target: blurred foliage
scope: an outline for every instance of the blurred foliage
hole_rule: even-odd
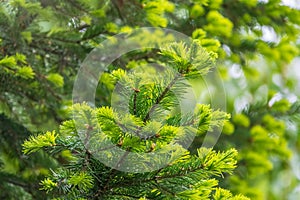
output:
[[[135,28],[149,26],[166,27],[185,34],[199,41],[204,48],[218,55],[217,71],[213,71],[210,80],[206,83],[211,86],[210,95],[218,102],[226,98],[227,111],[232,115],[231,121],[225,123],[221,137],[215,148],[224,150],[233,147],[239,150],[238,166],[234,176],[220,182],[222,187],[229,188],[235,193],[241,193],[253,199],[294,199],[299,196],[296,189],[299,185],[299,134],[298,95],[299,79],[296,75],[298,70],[289,65],[292,60],[299,55],[299,35],[300,11],[285,4],[278,0],[259,1],[255,0],[171,0],[68,0],[5,0],[0,2],[0,111],[1,115],[0,138],[0,161],[1,184],[0,197],[6,199],[18,199],[43,198],[45,194],[37,189],[42,175],[48,174],[49,167],[55,168],[57,163],[66,164],[72,157],[69,151],[64,151],[52,158],[42,151],[34,153],[38,158],[22,156],[20,144],[30,135],[51,130],[58,130],[58,125],[68,117],[67,107],[71,105],[71,96],[74,80],[81,63],[91,50],[104,40],[117,33],[129,33]],[[123,57],[113,63],[111,71],[116,67],[128,70],[143,63],[151,62],[151,58],[155,55],[153,51],[146,51],[142,53]],[[96,99],[98,105],[110,106],[110,95],[114,86],[108,82],[109,71],[102,77],[97,90]],[[194,88],[199,97],[205,87],[194,81]],[[223,86],[214,82],[217,76],[222,76]],[[84,179],[85,175],[80,173],[72,180]],[[44,187],[53,185],[50,180],[45,179]],[[226,97],[220,92],[220,88],[225,88]],[[220,196],[221,189],[216,192],[215,196]],[[153,36],[149,34],[146,38],[151,40]],[[223,193],[227,199],[231,195]],[[195,147],[202,146],[198,143]]]

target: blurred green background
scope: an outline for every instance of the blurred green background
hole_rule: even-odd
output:
[[[73,85],[80,64],[93,48],[109,37],[122,32],[129,33],[135,28],[152,26],[173,29],[200,41],[203,47],[216,53],[218,59],[215,68],[203,82],[193,82],[196,98],[202,103],[211,103],[214,108],[226,109],[232,116],[231,120],[224,125],[222,133],[214,149],[225,150],[234,147],[239,151],[238,166],[233,175],[220,180],[222,186],[231,190],[235,193],[241,193],[253,199],[279,200],[284,199],[294,200],[300,197],[300,133],[300,106],[299,101],[300,89],[299,50],[300,18],[299,1],[268,0],[264,1],[251,0],[114,0],[3,0],[0,3],[0,199],[45,199],[47,194],[39,189],[41,180],[54,169],[68,160],[69,152],[64,152],[54,158],[41,151],[29,157],[23,155],[21,145],[29,136],[49,130],[57,130],[60,123],[68,118],[67,109],[72,103],[71,98]],[[109,84],[102,81],[97,90],[96,99],[99,105],[110,105],[111,88]],[[134,60],[120,59],[113,64],[128,71],[130,64],[137,67],[140,62],[148,62],[152,55],[145,53]],[[201,138],[196,138],[191,149],[201,146]]]

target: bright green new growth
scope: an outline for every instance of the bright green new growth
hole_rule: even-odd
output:
[[[35,137],[33,136],[30,137],[29,140],[25,141],[23,145],[24,149],[23,151],[25,154],[29,154],[37,151],[44,147],[52,146],[55,145],[55,140],[57,136],[55,133],[55,131],[51,132],[47,131],[44,135],[41,135],[41,134]]]
[[[195,41],[189,46],[182,43],[173,43],[160,49],[160,67],[149,67],[141,70],[137,69],[130,72],[119,69],[112,72],[110,77],[115,86],[117,94],[113,94],[112,103],[115,107],[102,107],[94,109],[85,104],[75,104],[72,109],[75,114],[73,120],[66,121],[61,125],[58,137],[50,132],[31,138],[23,144],[24,153],[28,154],[43,148],[48,152],[54,154],[67,150],[72,153],[67,165],[56,170],[47,178],[41,182],[42,189],[52,193],[54,197],[72,199],[77,198],[92,199],[213,199],[217,200],[224,199],[248,199],[242,196],[233,196],[229,191],[218,188],[218,181],[214,178],[223,176],[224,172],[231,174],[236,165],[237,150],[232,149],[222,152],[217,152],[211,149],[199,148],[196,155],[191,155],[182,138],[189,140],[195,136],[203,137],[204,133],[221,128],[223,124],[229,117],[227,113],[212,110],[209,105],[196,104],[193,112],[181,113],[180,108],[180,101],[189,86],[188,82],[189,78],[199,78],[211,69],[214,59]],[[128,152],[149,153],[164,150],[169,161],[165,167],[157,170],[149,170],[143,173],[122,172],[116,169],[123,164],[121,158],[114,169],[105,166],[95,155],[110,146],[97,146],[97,144],[107,144],[108,141]],[[159,157],[155,160],[149,160],[149,167],[164,160]],[[159,73],[163,69],[161,78],[150,78]]]

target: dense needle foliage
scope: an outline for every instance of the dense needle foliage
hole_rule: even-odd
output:
[[[290,64],[299,54],[299,35],[300,11],[280,0],[259,1],[255,0],[188,0],[184,1],[168,0],[5,0],[0,2],[0,174],[0,199],[84,198],[89,199],[159,198],[242,199],[246,197],[232,195],[242,194],[252,199],[296,199],[299,195],[296,189],[299,185],[299,111],[299,76],[295,68],[297,62]],[[112,63],[100,78],[95,97],[95,107],[87,103],[72,105],[72,90],[80,65],[91,51],[108,38],[119,33],[129,35],[137,28],[151,26],[173,29],[192,38],[193,45],[185,43],[168,43],[169,38],[150,33],[140,37],[141,44],[155,40],[162,44],[158,49],[144,49],[123,55]],[[118,167],[107,167],[92,150],[99,150],[96,134],[101,134],[101,142],[109,141],[124,152],[149,153],[166,148],[173,160],[161,169],[140,173],[118,171]],[[180,100],[188,97],[188,88],[193,88],[198,104],[192,112],[182,115]],[[222,134],[213,149],[200,148],[208,135],[222,130]],[[85,135],[77,130],[87,130],[95,137],[89,138],[93,145],[84,143]],[[74,111],[78,112],[77,123],[71,118]],[[89,124],[84,115],[92,116],[93,123]],[[190,56],[195,46],[198,54]],[[157,164],[160,160],[153,160],[148,162]],[[218,105],[228,110],[218,110]],[[195,136],[190,147],[186,146]],[[203,76],[209,77],[204,84]],[[180,140],[182,135],[188,141]],[[125,106],[122,99],[128,101]],[[130,113],[123,113],[128,108]]]

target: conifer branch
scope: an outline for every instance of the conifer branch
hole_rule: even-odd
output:
[[[179,78],[180,78],[180,75],[176,74],[173,80],[167,85],[162,93],[155,99],[154,103],[149,110],[145,116],[144,120],[143,118],[144,123],[146,122],[150,119],[150,115],[154,110],[156,107],[156,105],[160,104],[160,103],[164,98],[168,92],[170,92],[171,89]]]
[[[124,112],[108,107],[93,109],[85,103],[73,105],[72,110],[76,115],[73,121],[67,121],[59,128],[66,136],[55,140],[57,135],[51,134],[31,138],[30,141],[24,143],[24,151],[29,153],[44,148],[48,151],[51,147],[58,151],[68,148],[77,160],[75,164],[70,163],[70,170],[64,170],[53,172],[52,176],[42,181],[42,188],[48,192],[57,189],[62,190],[66,197],[73,197],[81,194],[85,197],[100,199],[116,198],[118,194],[124,198],[142,198],[155,199],[159,198],[204,197],[211,197],[212,191],[217,184],[212,176],[220,176],[224,173],[231,173],[235,166],[236,153],[233,149],[226,152],[218,153],[209,149],[198,149],[198,156],[189,154],[187,149],[180,144],[180,136],[196,131],[200,132],[210,130],[211,127],[219,127],[227,117],[225,113],[212,110],[209,105],[197,105],[193,113],[183,115],[180,113],[174,114],[169,111],[178,105],[177,95],[181,96],[189,85],[182,81],[191,73],[198,75],[206,71],[206,60],[202,62],[200,70],[186,60],[187,56],[201,60],[202,51],[198,45],[194,44],[192,53],[186,54],[188,50],[183,44],[173,44],[171,53],[165,52],[167,57],[176,61],[171,70],[166,70],[166,79],[161,80],[150,78],[141,73],[128,74],[123,70],[115,70],[112,75],[115,83],[121,83],[118,91],[120,96],[117,100],[129,100],[130,109],[129,113]],[[121,171],[132,152],[146,154],[150,152],[155,153],[160,150],[166,151],[165,155],[143,160],[148,168],[154,163],[163,163],[167,159],[166,166],[156,171],[140,173],[129,173]],[[117,157],[112,170],[102,164],[94,164],[92,155],[116,147],[122,148],[125,152]],[[169,113],[160,120],[151,120],[151,114],[157,111],[159,117],[163,110],[158,105],[162,106]],[[183,59],[175,53],[177,49],[182,50]],[[89,189],[95,181],[94,190]],[[124,108],[124,104],[120,104],[120,108]],[[89,195],[83,193],[90,190]],[[107,143],[110,139],[114,144]],[[203,190],[208,190],[203,195]],[[103,140],[105,145],[101,146]],[[77,168],[81,173],[76,172]],[[78,190],[73,188],[78,186]],[[151,84],[146,83],[150,80]]]
[[[119,169],[125,160],[128,155],[129,155],[130,151],[127,150],[122,156],[115,166],[114,168],[117,169]]]
[[[135,93],[134,92],[133,103],[133,114],[136,115],[137,113],[137,95],[140,91],[140,90],[133,88],[135,89],[133,89]]]

